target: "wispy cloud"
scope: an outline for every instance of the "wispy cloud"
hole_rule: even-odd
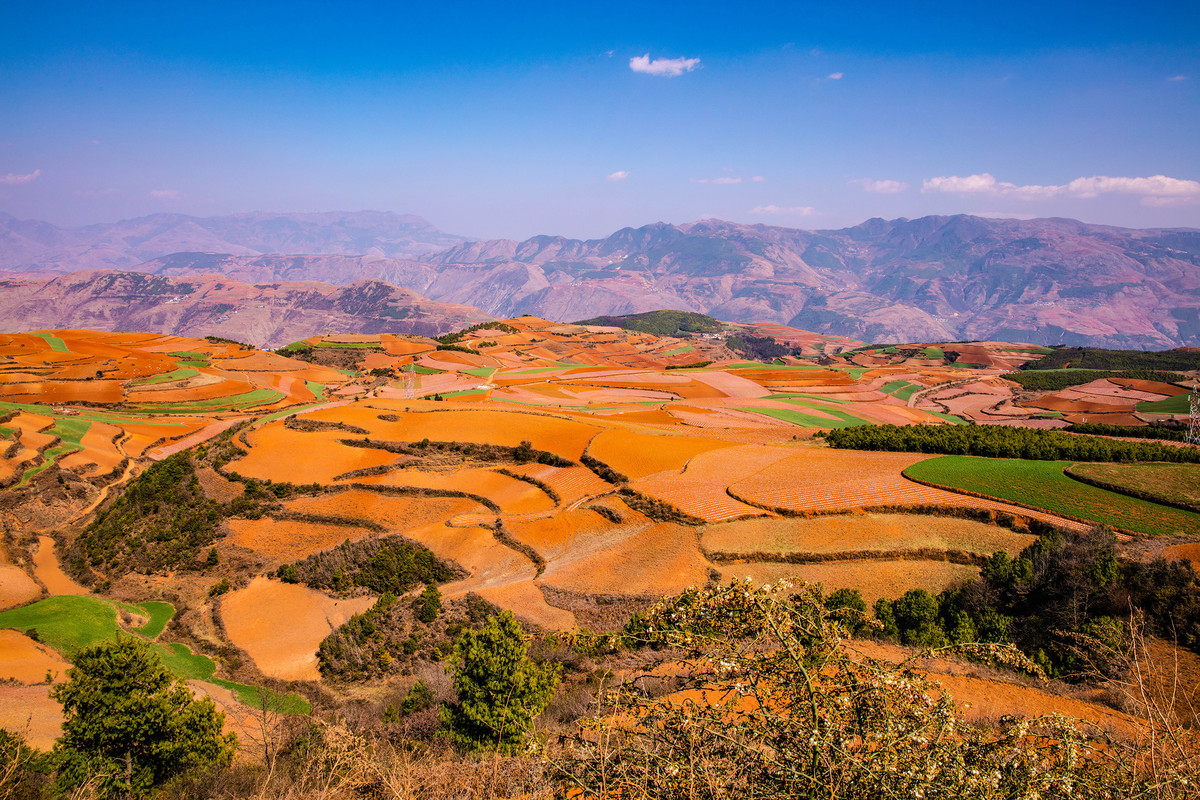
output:
[[[831,80],[841,80],[844,76],[844,72],[836,72],[828,74],[827,78]]]
[[[875,180],[863,178],[850,181],[850,185],[857,185],[862,187],[864,191],[882,194],[895,194],[903,192],[909,188],[909,184],[901,181],[889,180]]]
[[[154,189],[149,191],[148,196],[154,199],[163,200],[175,200],[181,198],[182,194],[178,189]]]
[[[1146,177],[1118,177],[1102,176],[1082,177],[1060,185],[1020,185],[998,180],[988,172],[966,176],[944,176],[923,180],[922,193],[976,194],[1014,197],[1020,199],[1044,199],[1056,197],[1092,198],[1105,194],[1120,194],[1140,196],[1144,205],[1163,205],[1184,203],[1200,198],[1200,182],[1157,175]]]
[[[1175,82],[1187,80],[1187,76],[1181,74],[1177,74],[1166,79],[1169,81]]]
[[[648,53],[642,56],[631,58],[629,64],[631,71],[663,77],[677,77],[687,72],[695,70],[700,64],[700,58],[651,59]]]
[[[0,185],[20,185],[29,183],[40,177],[40,169],[35,169],[33,172],[22,175],[11,173],[0,176]]]
[[[750,178],[752,182],[760,183],[766,181],[765,176],[757,175]]]
[[[708,178],[692,178],[689,182],[701,184],[728,185],[739,184],[743,182],[743,178],[739,177],[734,177],[724,176],[726,177]]]
[[[751,211],[752,214],[788,215],[805,216],[809,216],[817,213],[814,207],[804,206],[783,207],[775,205],[756,206]]]
[[[629,171],[624,170],[620,170],[610,174],[606,177],[606,181],[613,182],[623,181],[629,177],[630,175]]]

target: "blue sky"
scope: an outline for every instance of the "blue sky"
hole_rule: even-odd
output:
[[[870,218],[966,213],[1006,216],[1064,216],[1121,226],[1200,226],[1200,3],[761,3],[737,10],[727,3],[643,3],[391,3],[19,4],[7,9],[0,37],[0,212],[75,226],[163,211],[205,215],[254,210],[299,211],[378,209],[420,214],[444,230],[476,237],[602,236],[626,225],[717,218],[809,228],[843,227]]]

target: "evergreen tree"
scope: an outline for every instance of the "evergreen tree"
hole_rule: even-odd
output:
[[[522,627],[506,609],[498,615],[489,617],[481,631],[466,630],[456,645],[455,654],[459,665],[453,669],[453,683],[459,701],[444,712],[444,720],[454,741],[468,748],[494,748],[506,753],[518,752],[524,744],[535,718],[551,700],[559,680],[559,665],[550,663],[536,664],[529,659]]]
[[[51,696],[63,705],[63,734],[54,747],[60,789],[69,790],[93,779],[100,797],[144,797],[170,777],[208,766],[229,765],[237,744],[234,734],[222,735],[223,717],[208,697],[197,701],[182,680],[173,677],[146,643],[125,636],[78,652],[67,682],[51,689]]]

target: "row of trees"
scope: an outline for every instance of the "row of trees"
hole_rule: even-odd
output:
[[[1200,463],[1200,449],[1165,446],[1157,443],[1126,442],[1094,436],[1081,436],[1049,430],[988,425],[952,426],[910,425],[861,426],[830,431],[826,438],[830,445],[837,448],[874,451],[893,451],[948,454],[1038,460],[1066,460],[1088,462],[1115,462],[1148,461]]]

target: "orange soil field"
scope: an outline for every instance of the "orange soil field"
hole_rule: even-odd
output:
[[[48,671],[55,673],[58,680],[63,680],[71,665],[47,647],[34,641],[20,631],[4,629],[0,631],[0,680],[12,680],[25,685],[43,683]]]
[[[24,738],[29,745],[43,751],[49,752],[62,733],[62,705],[49,697],[50,686],[38,685],[0,684],[0,728],[19,734]]]
[[[522,514],[552,510],[555,506],[553,500],[539,487],[487,469],[478,468],[449,472],[435,472],[413,469],[401,469],[377,476],[369,476],[357,479],[361,483],[373,485],[401,486],[462,491],[486,497],[496,503],[504,514]]]
[[[400,422],[390,423],[385,435],[390,439],[406,441],[420,441],[425,438],[435,441],[453,441],[487,443],[505,446],[516,446],[527,439],[535,449],[550,451],[569,459],[577,460],[590,440],[601,429],[595,426],[570,420],[538,414],[492,410],[459,410],[422,413],[405,413],[402,406],[379,403],[370,403],[381,412],[398,414]]]
[[[668,470],[679,471],[695,456],[709,451],[728,447],[728,443],[694,436],[679,436],[643,434],[624,430],[607,430],[594,437],[588,449],[589,454],[632,480]]]
[[[398,456],[383,450],[351,447],[340,444],[338,439],[355,437],[343,431],[304,432],[285,428],[283,421],[276,421],[255,429],[246,435],[252,449],[247,455],[231,464],[227,469],[235,471],[244,476],[297,483],[331,483],[336,476],[351,471],[394,463]]]
[[[851,514],[808,518],[765,518],[736,521],[707,527],[702,536],[701,545],[709,552],[740,553],[814,553],[931,548],[943,550],[958,550],[986,555],[1002,550],[1014,556],[1034,541],[1036,537],[980,522],[945,517],[893,514]]]
[[[585,467],[556,467],[538,464],[512,466],[507,469],[513,473],[528,476],[547,484],[560,496],[562,505],[568,505],[582,498],[603,494],[613,491],[614,487],[601,479]]]
[[[642,515],[629,514],[629,523],[590,537],[548,564],[538,583],[577,593],[624,594],[677,594],[690,585],[705,585],[711,565],[700,552],[695,531],[689,527],[668,523],[645,525],[633,522]]]
[[[16,383],[0,384],[0,396],[7,402],[53,404],[83,402],[106,403],[118,403],[123,399],[124,395],[121,383],[117,381],[89,380],[91,381],[48,381],[33,383]]]
[[[77,470],[86,476],[106,473],[114,469],[121,462],[123,455],[118,452],[114,444],[114,437],[121,436],[122,430],[116,426],[98,422],[94,422],[81,439],[84,450],[71,453],[60,459],[59,464],[62,469]]]
[[[330,549],[348,540],[355,541],[371,537],[374,532],[366,528],[332,524],[303,522],[295,520],[277,520],[266,516],[256,520],[230,519],[225,523],[231,533],[223,540],[224,544],[241,547],[270,559],[290,562]]]
[[[178,403],[232,397],[253,391],[255,387],[251,382],[238,379],[225,378],[219,382],[181,389],[141,392],[134,396],[133,401],[139,404]]]
[[[338,517],[382,525],[390,531],[400,531],[444,521],[463,513],[481,512],[486,510],[476,502],[465,498],[423,498],[397,497],[359,489],[350,489],[343,492],[332,492],[288,501],[285,505],[286,510],[296,513]]]
[[[528,579],[505,584],[480,588],[475,591],[478,595],[502,608],[510,609],[521,620],[550,630],[573,630],[576,625],[575,617],[571,612],[549,605],[533,579]]]
[[[365,611],[373,605],[375,598],[370,596],[338,600],[298,584],[287,584],[260,577],[252,580],[248,586],[222,596],[219,609],[230,642],[246,651],[265,676],[287,680],[319,680],[316,651],[320,643],[333,629],[347,621],[351,615]]]
[[[18,567],[10,564],[2,564],[0,568],[0,610],[21,605],[37,598],[41,593],[41,587],[35,582],[22,570]]]
[[[34,571],[37,578],[43,584],[50,595],[86,595],[91,594],[90,590],[76,583],[62,571],[57,559],[54,541],[50,536],[38,536],[39,547],[34,554]]]
[[[795,579],[799,582],[821,583],[827,594],[842,588],[858,589],[870,608],[879,597],[898,598],[910,589],[923,588],[935,594],[950,586],[978,576],[979,569],[943,561],[912,560],[900,561],[868,560],[847,561],[797,565],[793,564],[760,562],[718,566],[724,580],[750,578],[755,585],[771,584],[783,579]]]
[[[728,397],[735,398],[747,398],[764,397],[771,393],[771,391],[742,375],[729,372],[717,371],[691,373],[691,377],[696,381],[706,384]]]
[[[531,579],[536,576],[536,567],[528,557],[498,541],[491,530],[478,527],[450,527],[443,524],[433,524],[405,531],[405,536],[424,545],[440,558],[454,562],[464,568],[470,574],[467,578],[444,585],[441,591],[449,596],[475,591],[481,588]]]
[[[596,547],[604,547],[605,536],[612,537],[616,529],[613,524],[596,512],[585,508],[582,508],[535,520],[506,522],[505,527],[517,540],[531,547],[547,562],[551,562],[570,553]]]
[[[1163,549],[1162,555],[1169,560],[1190,560],[1195,568],[1200,569],[1200,542],[1169,546]]]

